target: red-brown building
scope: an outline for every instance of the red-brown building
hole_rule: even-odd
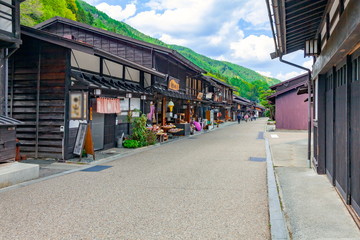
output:
[[[308,127],[308,106],[306,102],[307,98],[307,95],[297,95],[298,88],[303,86],[307,83],[308,79],[308,73],[304,74],[269,87],[277,92],[267,99],[275,104],[275,112],[276,128],[279,129],[306,130]]]

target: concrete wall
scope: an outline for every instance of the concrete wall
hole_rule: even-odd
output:
[[[296,89],[280,95],[276,97],[276,108],[275,112],[276,126],[277,129],[284,129],[303,130],[307,130],[308,112],[308,103],[303,101],[307,98],[308,94],[298,95],[296,93]]]

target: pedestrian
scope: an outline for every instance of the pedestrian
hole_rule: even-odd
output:
[[[245,114],[244,118],[247,123],[249,117],[248,114]]]
[[[238,124],[240,124],[241,119],[241,115],[240,112],[238,112],[237,117]]]

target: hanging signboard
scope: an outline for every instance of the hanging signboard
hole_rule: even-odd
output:
[[[180,81],[178,79],[172,78],[171,78],[168,83],[168,89],[174,90],[175,91],[179,91],[180,89]]]
[[[70,109],[70,119],[73,120],[86,120],[87,118],[87,110],[88,104],[87,106],[88,98],[88,93],[84,92],[70,92],[69,97],[70,95],[70,105],[69,103]]]
[[[199,100],[202,100],[204,94],[201,92],[199,92],[197,96],[198,101]]]
[[[85,138],[87,130],[87,123],[80,123],[79,126],[77,133],[75,144],[74,148],[73,153],[80,156],[82,155],[83,147],[84,149]]]
[[[211,93],[206,93],[206,97],[204,98],[208,99],[212,99],[213,93],[209,92]]]

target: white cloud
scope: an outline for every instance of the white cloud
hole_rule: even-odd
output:
[[[255,71],[258,73],[264,76],[268,77],[272,77],[272,73],[270,71],[266,72],[268,71]]]
[[[184,0],[180,1],[176,0],[150,0],[147,5],[152,9],[148,11],[144,11],[125,21],[132,26],[149,35],[157,37],[165,33],[174,37],[179,35],[196,34],[205,30],[201,27],[206,23],[207,14],[213,7],[213,3],[215,0],[204,1],[192,0]]]
[[[233,49],[232,55],[235,59],[239,59],[241,61],[260,61],[262,62],[270,60],[270,53],[274,51],[274,45],[273,38],[263,35],[257,36],[251,35],[247,37],[239,40],[238,42],[234,42],[230,44],[231,51]]]
[[[214,57],[215,60],[222,61],[230,61],[223,55],[221,55],[217,57]]]
[[[238,40],[236,39],[240,39],[244,37],[244,32],[241,30],[239,28],[236,23],[237,22],[231,21],[229,22],[227,22],[223,23],[223,24],[217,33],[208,37],[209,43],[211,45],[217,46],[218,45],[223,44],[227,42],[231,39]]]
[[[234,12],[233,14],[250,23],[255,26],[264,25],[266,25],[268,29],[269,27],[268,23],[269,19],[267,9],[264,0],[250,0],[252,1],[247,1],[242,7],[235,11]]]
[[[95,6],[97,9],[105,13],[110,16],[110,17],[119,21],[122,21],[132,16],[136,13],[136,5],[132,3],[126,5],[125,9],[124,9],[119,5],[110,5],[105,2],[103,2]]]
[[[174,38],[171,36],[167,34],[162,34],[162,36],[158,39],[168,44],[182,45],[186,45],[188,41],[189,40],[184,39]]]
[[[293,72],[284,73],[286,74],[281,73],[277,74],[275,78],[280,79],[278,80],[284,81],[298,76],[302,74],[306,73],[306,71],[299,71],[301,72],[291,71]]]
[[[313,65],[313,59],[312,58],[307,61],[303,63],[303,67],[307,68],[311,70]]]
[[[100,0],[83,0],[86,2],[91,5],[93,5],[97,4]]]

